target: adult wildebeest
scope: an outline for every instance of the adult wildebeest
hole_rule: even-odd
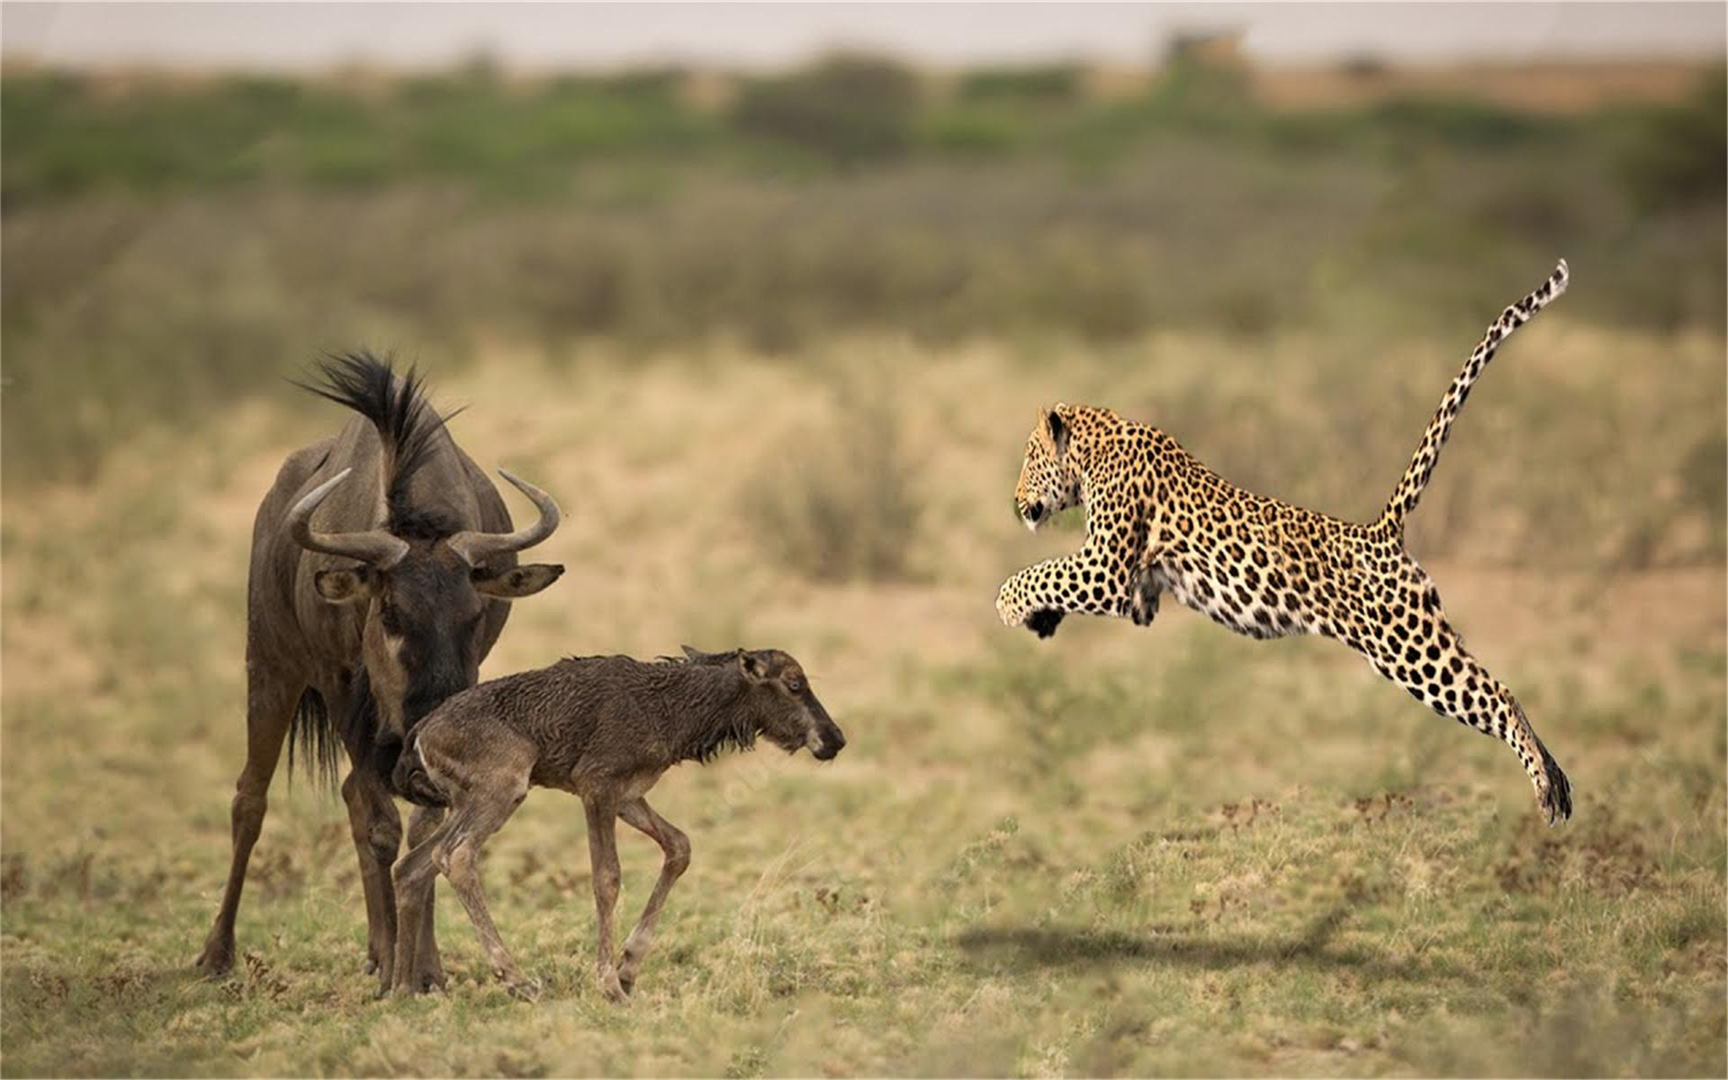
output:
[[[406,855],[395,869],[400,921],[422,917],[437,872],[448,876],[477,930],[489,964],[515,995],[532,998],[538,988],[517,969],[488,913],[478,873],[480,848],[522,802],[531,786],[553,787],[579,795],[585,806],[597,915],[597,977],[602,993],[619,1002],[632,990],[666,895],[690,862],[688,838],[649,806],[644,796],[670,767],[685,761],[707,762],[726,747],[750,748],[760,734],[789,753],[807,747],[818,760],[831,760],[847,741],[813,691],[799,662],[777,649],[706,654],[685,646],[686,659],[643,662],[624,656],[573,658],[542,669],[496,679],[450,698],[413,731],[394,771],[395,785],[418,804],[450,807],[450,817]],[[662,871],[617,965],[612,951],[612,918],[621,880],[614,830],[619,817],[654,840],[665,853]],[[394,963],[400,972],[417,968],[424,938],[404,934]],[[411,979],[394,984],[400,994],[418,989]]]
[[[477,683],[478,668],[506,624],[510,600],[539,592],[563,573],[560,565],[517,565],[516,552],[545,540],[558,527],[559,509],[542,490],[504,473],[539,509],[538,521],[515,532],[499,492],[450,435],[412,370],[398,377],[387,363],[361,352],[327,359],[320,367],[322,382],[305,388],[356,412],[339,434],[290,454],[255,519],[248,583],[247,671],[248,752],[232,805],[232,861],[223,900],[197,964],[209,976],[233,966],[235,921],[249,858],[266,813],[266,796],[285,740],[325,778],[333,780],[339,740],[352,766],[341,787],[359,859],[369,927],[368,966],[391,986],[396,914],[391,875],[403,831],[388,780],[407,731],[445,698]],[[422,926],[407,928],[422,944],[411,980],[420,988],[443,983],[427,902]],[[411,843],[437,825],[436,812],[416,809],[408,830]]]

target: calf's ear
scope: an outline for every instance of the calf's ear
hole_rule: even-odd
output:
[[[511,600],[532,595],[544,589],[558,579],[564,571],[564,566],[553,564],[529,564],[501,570],[477,568],[471,572],[471,580],[477,592],[493,598]]]
[[[333,604],[345,604],[369,600],[372,594],[373,575],[369,567],[361,566],[349,569],[322,570],[315,573],[315,589],[324,600]]]
[[[735,659],[739,655],[737,651],[718,653],[707,653],[686,644],[681,646],[683,653],[690,662],[700,665],[714,665],[726,663]]]
[[[740,668],[746,678],[753,682],[765,682],[769,677],[769,672],[767,666],[758,655],[748,651],[740,650],[738,657]]]

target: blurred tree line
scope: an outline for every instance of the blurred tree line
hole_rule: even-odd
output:
[[[7,210],[99,191],[147,194],[279,184],[346,190],[448,179],[513,197],[571,197],[585,165],[623,160],[721,165],[768,176],[886,165],[911,159],[1044,157],[1085,167],[1177,135],[1201,136],[1282,154],[1407,154],[1426,150],[1507,152],[1595,143],[1610,159],[1625,193],[1643,211],[1716,200],[1725,186],[1727,83],[1720,68],[1701,77],[1694,99],[1681,104],[1606,107],[1581,116],[1527,112],[1480,102],[1397,97],[1365,107],[1308,111],[1270,108],[1254,100],[1242,68],[1216,62],[1195,44],[1178,41],[1157,77],[1143,93],[1114,99],[1087,93],[1085,69],[1066,64],[968,71],[938,92],[929,78],[891,59],[839,53],[782,76],[736,78],[718,105],[689,91],[700,74],[666,67],[602,76],[510,77],[484,56],[448,73],[394,77],[371,74],[300,79],[283,76],[134,77],[25,68],[0,77],[4,171],[0,194]]]
[[[1723,329],[1728,253],[1724,248],[1725,74],[1710,69],[1689,101],[1558,114],[1459,100],[1395,96],[1349,108],[1295,111],[1258,102],[1242,68],[1180,42],[1154,78],[1126,92],[1098,93],[1088,69],[1065,65],[987,69],[934,78],[882,57],[835,55],[779,76],[722,77],[675,69],[519,78],[482,59],[440,74],[318,77],[125,75],[10,67],[0,78],[0,219],[4,228],[7,476],[55,476],[88,468],[135,424],[266,384],[317,349],[366,342],[459,361],[487,334],[544,345],[550,356],[589,336],[654,350],[724,334],[795,358],[835,333],[906,333],[921,339],[1127,340],[1164,327],[1244,335],[1343,326],[1468,344],[1491,314],[1565,254],[1586,297],[1572,317],[1641,330]]]

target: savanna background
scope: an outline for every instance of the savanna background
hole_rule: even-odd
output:
[[[940,62],[855,46],[758,61],[515,65],[506,51],[414,66],[337,55],[320,66],[78,62],[21,52],[11,31],[45,13],[9,3],[0,103],[4,492],[0,796],[0,1072],[6,1074],[1386,1074],[1723,1075],[1725,1060],[1725,654],[1724,105],[1721,9],[1644,6],[1634,20],[1715,18],[1715,46],[1676,53],[1403,58],[1350,50],[1278,64],[1226,31],[1143,33],[1139,62],[1025,55]],[[631,1005],[613,1008],[593,988],[588,860],[577,802],[537,792],[492,845],[484,870],[501,932],[547,993],[525,1006],[492,983],[460,905],[440,897],[447,995],[378,1003],[363,968],[364,912],[341,800],[280,771],[241,912],[236,974],[206,983],[191,971],[229,861],[228,800],[244,754],[243,587],[253,510],[286,452],[335,428],[344,416],[286,384],[322,351],[362,345],[421,364],[465,449],[553,491],[567,522],[537,554],[570,570],[547,594],[519,604],[486,676],[583,653],[777,645],[798,655],[852,744],[831,766],[763,751],[668,773],[654,802],[696,845]],[[1474,651],[1516,691],[1578,790],[1572,823],[1549,831],[1510,752],[1429,713],[1332,642],[1242,640],[1170,604],[1152,629],[1074,618],[1048,643],[998,625],[991,601],[1007,573],[1079,542],[1079,517],[1029,537],[1009,502],[1033,409],[1057,400],[1103,404],[1165,428],[1237,482],[1346,518],[1376,514],[1460,361],[1501,307],[1539,283],[1564,254],[1573,289],[1505,349],[1461,420],[1409,535]],[[635,917],[660,856],[630,833],[621,919]]]

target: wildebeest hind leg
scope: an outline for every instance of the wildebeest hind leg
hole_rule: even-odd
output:
[[[251,850],[258,839],[267,808],[267,795],[291,721],[300,687],[275,676],[265,674],[263,665],[249,665],[247,722],[248,745],[246,762],[240,775],[231,808],[232,860],[219,911],[195,965],[208,978],[228,973],[233,964],[235,923]]]

